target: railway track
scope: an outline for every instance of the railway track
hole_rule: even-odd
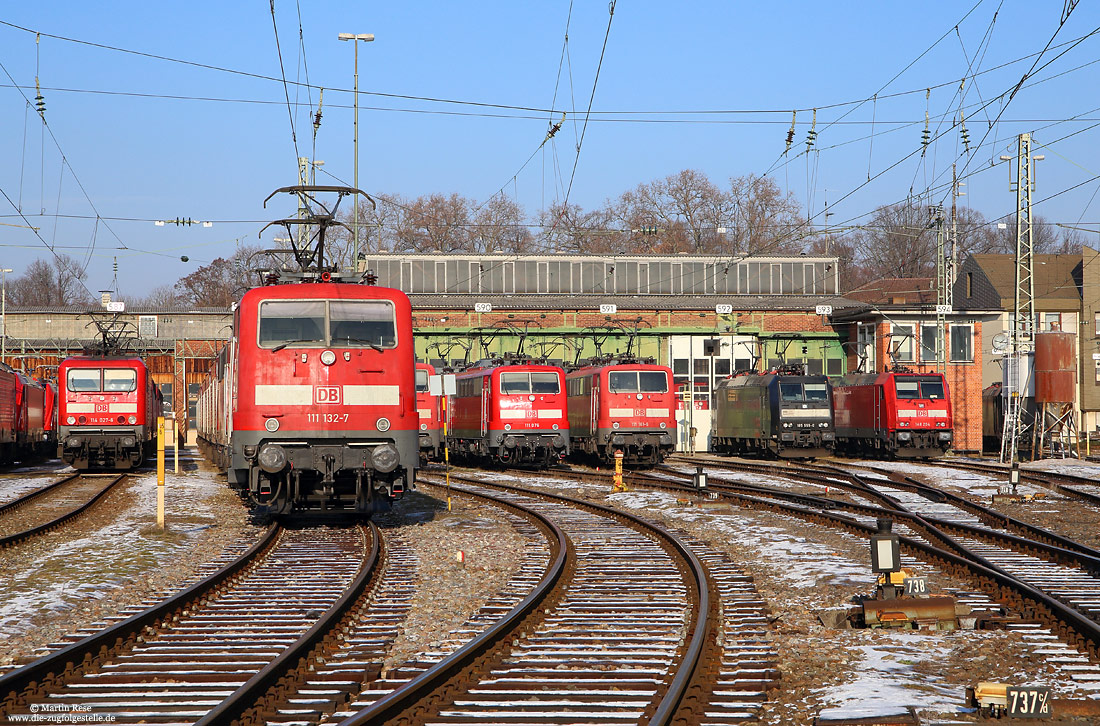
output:
[[[721,652],[711,647],[720,599],[700,560],[679,537],[633,517],[601,506],[470,476],[459,479],[462,493],[490,496],[538,513],[559,529],[562,546],[554,558],[561,568],[553,587],[542,593],[535,590],[516,607],[526,609],[524,619],[507,625],[502,621],[449,656],[416,675],[401,669],[326,723],[373,724],[400,718],[436,724],[578,721],[608,723],[638,722],[665,724],[708,695],[707,675],[713,685],[725,665]],[[762,698],[745,688],[744,697],[727,697],[729,721],[743,720]],[[754,664],[767,663],[767,655],[744,644],[743,654],[751,654]],[[729,576],[723,585],[732,593],[744,584]]]
[[[0,550],[15,545],[60,527],[89,510],[109,492],[128,479],[127,474],[110,474],[100,475],[74,474],[32,491],[0,506]]]
[[[255,701],[299,663],[362,594],[379,559],[380,540],[375,528],[288,530],[273,526],[255,546],[228,566],[167,601],[0,678],[0,714],[27,713],[47,706],[89,708],[98,713],[111,713],[117,722],[193,722],[212,713],[215,721],[234,718],[254,707]]]
[[[853,531],[873,532],[877,518],[888,517],[895,521],[895,530],[912,549],[940,568],[982,583],[982,589],[992,598],[1008,605],[1026,620],[1038,621],[1053,632],[1064,634],[1074,645],[1088,652],[1094,661],[1100,658],[1100,552],[1002,514],[902,476],[888,478],[863,476],[830,466],[784,466],[716,460],[705,463],[712,471],[710,486],[722,496],[730,496],[750,505],[778,506],[788,512],[841,524],[854,523],[859,527]],[[819,496],[720,479],[712,474],[718,468],[792,477],[819,487]],[[839,488],[876,503],[868,504],[823,496],[826,487]],[[692,474],[683,471],[668,472],[686,481]],[[764,504],[771,498],[782,505]]]
[[[1085,502],[1100,507],[1100,487],[1095,479],[1066,473],[1020,468],[1020,480],[1058,493],[1071,499]],[[945,466],[960,470],[969,471],[1001,478],[1007,483],[1009,476],[1009,467],[989,462],[965,461],[946,458],[929,465],[940,467]],[[842,464],[844,460],[839,460],[835,463]]]

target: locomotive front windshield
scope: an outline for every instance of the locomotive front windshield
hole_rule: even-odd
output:
[[[895,378],[897,398],[907,400],[918,399],[941,400],[945,398],[943,381],[939,379],[909,379]]]
[[[291,346],[315,347],[322,346],[392,348],[396,346],[396,326],[393,305],[387,301],[365,300],[316,300],[312,301],[265,301],[261,303],[259,313],[259,345],[275,348]]]
[[[136,372],[129,369],[110,369],[84,368],[69,370],[66,377],[66,384],[69,391],[81,393],[96,393],[101,392],[118,393],[131,392],[136,389]]]
[[[661,371],[610,371],[609,376],[609,391],[613,393],[664,393],[668,391],[668,384],[666,372]]]
[[[828,402],[828,388],[826,383],[817,383],[809,382],[805,383],[790,381],[780,381],[780,396],[782,402]]]
[[[500,377],[500,393],[505,394],[556,394],[560,392],[558,374],[551,372],[501,372]]]
[[[415,371],[415,390],[419,393],[425,393],[429,392],[428,375],[428,371],[423,369],[419,369]]]

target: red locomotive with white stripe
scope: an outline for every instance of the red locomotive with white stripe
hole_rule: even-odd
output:
[[[333,281],[329,271],[291,284],[271,284],[248,291],[235,309],[232,340],[219,356],[201,391],[197,408],[199,445],[208,457],[227,470],[230,483],[245,488],[254,502],[279,515],[295,510],[346,511],[369,515],[412,487],[419,456],[411,310],[408,297],[399,290]]]
[[[570,438],[573,451],[596,456],[607,462],[613,462],[616,450],[623,452],[624,462],[657,464],[675,447],[675,392],[671,389],[672,371],[666,366],[657,365],[651,360],[625,360],[596,361],[567,373],[566,381]]]
[[[904,458],[929,458],[941,456],[951,447],[953,436],[953,419],[949,390],[942,373],[894,372],[849,375],[833,387],[836,450],[854,456],[884,456]]]
[[[442,436],[442,397],[433,395],[429,392],[429,377],[435,373],[434,367],[429,364],[416,362],[416,396],[419,425],[419,449],[422,456],[427,460],[439,460],[443,457]]]
[[[100,468],[122,470],[138,467],[156,448],[156,418],[161,415],[161,397],[141,358],[123,355],[113,356],[86,355],[67,358],[58,367],[59,390],[56,402],[57,413],[58,455],[64,462],[80,470]],[[45,436],[45,393],[28,389],[28,396],[39,401],[34,418],[40,421]]]
[[[448,443],[453,453],[510,465],[515,464],[547,467],[565,457],[569,453],[570,441],[563,368],[535,363],[523,357],[501,359],[490,359],[456,375],[456,394],[452,399]]]

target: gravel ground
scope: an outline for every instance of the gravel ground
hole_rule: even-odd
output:
[[[212,561],[227,548],[256,540],[261,529],[249,523],[247,511],[238,497],[226,487],[224,478],[201,463],[185,462],[185,473],[166,475],[166,532],[156,528],[156,475],[141,472],[68,526],[5,551],[0,556],[0,668],[33,657],[37,650],[147,600],[166,596],[194,578],[204,563]]]
[[[725,505],[688,505],[673,495],[641,491],[620,494],[596,493],[590,485],[566,485],[525,479],[524,483],[558,489],[570,495],[609,503],[683,530],[729,555],[751,574],[761,595],[769,604],[772,635],[780,654],[781,688],[764,707],[760,721],[769,724],[812,724],[816,715],[829,709],[851,709],[867,704],[900,704],[917,706],[923,717],[971,722],[979,719],[964,708],[965,688],[986,680],[1051,687],[1054,697],[1086,698],[1090,693],[1076,688],[1065,672],[1037,653],[1021,634],[1004,631],[927,632],[887,630],[835,630],[822,627],[817,615],[827,608],[850,605],[853,597],[873,591],[867,540],[784,515],[742,509]],[[958,590],[970,591],[969,583],[955,582],[942,573],[910,560],[916,574],[928,575],[933,593]]]
[[[438,648],[449,632],[459,627],[484,604],[491,595],[502,588],[519,566],[524,540],[496,507],[457,495],[452,497],[452,508],[448,513],[445,493],[440,488],[424,486],[421,490],[409,493],[395,506],[393,511],[375,519],[381,527],[399,528],[420,560],[419,572],[420,588],[414,599],[403,633],[394,643],[385,661],[387,670],[415,658],[418,653]],[[461,550],[465,556],[465,564],[459,564],[456,555]]]

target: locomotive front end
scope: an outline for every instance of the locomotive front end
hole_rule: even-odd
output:
[[[801,377],[779,376],[774,382],[776,397],[772,400],[777,430],[772,436],[777,439],[776,453],[782,458],[812,458],[831,455],[835,443],[835,436],[830,384],[824,376]]]
[[[96,468],[123,470],[139,467],[149,452],[153,423],[147,420],[148,373],[143,363],[137,359],[75,358],[64,361],[59,368],[60,389],[57,400],[57,440],[58,456],[67,464],[81,470]]]
[[[412,487],[419,454],[410,307],[406,296],[398,291],[381,288],[324,283],[261,288],[247,293],[240,306],[238,339],[240,368],[233,397],[235,409],[230,470],[235,483],[246,485],[252,499],[277,514],[295,510],[346,511],[367,514],[383,508]]]

